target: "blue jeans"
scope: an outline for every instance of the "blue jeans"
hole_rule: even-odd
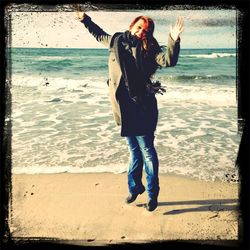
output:
[[[131,159],[128,170],[128,189],[131,194],[137,194],[141,192],[145,189],[142,183],[142,179],[143,165],[145,170],[147,183],[146,189],[148,193],[149,200],[153,199],[157,199],[159,192],[159,187],[158,168],[159,166],[157,153],[154,146],[154,135],[134,136],[126,137],[130,151]]]

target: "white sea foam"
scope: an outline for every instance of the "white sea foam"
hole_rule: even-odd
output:
[[[11,116],[12,122],[12,167],[13,173],[58,173],[67,172],[71,173],[106,172],[120,173],[126,171],[129,160],[129,153],[124,139],[119,136],[120,128],[115,126],[110,107],[107,88],[104,77],[89,76],[81,79],[48,78],[46,79],[42,76],[25,76],[14,75],[12,79],[12,112]],[[160,173],[174,173],[207,180],[223,179],[226,173],[234,171],[234,163],[240,138],[237,136],[235,88],[231,86],[216,86],[212,84],[196,85],[182,85],[173,81],[169,83],[166,94],[157,96],[159,109],[159,122],[156,133],[156,144],[160,165]],[[49,81],[49,85],[45,86],[45,81]]]
[[[66,79],[62,77],[56,77],[42,76],[12,75],[11,78],[11,84],[12,86],[33,87],[42,87],[46,86],[48,91],[51,89],[55,90],[58,89],[66,88],[72,90],[81,90],[87,86],[89,85],[90,86],[100,88],[104,88],[107,86],[106,81],[106,77],[93,77],[95,76],[82,77],[78,79]]]
[[[212,53],[210,54],[195,54],[185,55],[181,55],[181,57],[185,57],[200,58],[212,58],[210,59],[216,58],[231,57],[236,57],[236,53]]]
[[[23,167],[18,167],[12,168],[12,173],[15,174],[47,174],[68,173],[113,173],[117,174],[126,172],[127,170],[127,166],[123,165],[118,166],[117,164],[115,168],[113,167],[115,166],[106,166],[98,165],[98,167],[84,167],[84,168],[68,166],[51,166],[33,165],[35,166]]]
[[[71,56],[65,56],[67,57],[63,56],[38,56],[34,57],[34,60],[38,61],[42,60],[47,61],[53,61],[68,60],[73,60],[80,59],[75,57],[76,56],[69,57]]]
[[[180,86],[177,84],[170,83],[172,84],[168,84],[167,93],[162,96],[159,95],[158,98],[160,107],[166,105],[170,105],[176,103],[181,103],[185,106],[191,104],[206,104],[212,106],[236,106],[236,87],[231,87],[217,86],[215,87],[211,85],[204,84],[204,86]]]
[[[53,55],[49,56],[37,56],[31,59],[38,61],[59,61],[72,60],[76,61],[74,60],[80,60],[78,61],[82,60],[82,58],[76,55],[77,56],[56,56]],[[99,59],[105,57],[105,55],[103,56],[104,55],[97,56],[99,55],[87,55],[85,56],[86,58],[93,57],[96,59]]]
[[[87,99],[90,105],[95,104],[104,100],[108,100],[107,98],[108,92],[106,82],[105,84],[106,78],[102,78],[88,77],[81,79],[50,78],[29,76],[21,76],[17,75],[12,77],[12,86],[27,87],[35,87],[44,94],[43,95],[50,98],[45,101],[56,102],[86,102]],[[213,106],[236,106],[236,88],[228,86],[217,86],[206,84],[198,86],[193,85],[189,86],[182,86],[176,83],[172,82],[168,84],[166,95],[158,95],[158,100],[164,104],[162,105],[168,105],[174,103],[183,103],[183,105],[190,104],[190,103],[205,104]],[[14,97],[13,99],[14,103],[16,100]],[[26,103],[30,101],[27,99]],[[30,91],[34,91],[31,88]]]
[[[68,166],[45,166],[37,165],[26,167],[18,167],[12,168],[12,174],[49,174],[72,173],[111,173],[118,174],[127,172],[127,165],[116,165],[117,166],[104,165],[100,165],[97,167],[84,167],[84,168]],[[229,181],[226,175],[235,175],[237,180],[239,178],[239,174],[237,169],[229,169],[226,171],[224,171],[217,167],[217,169],[212,169],[208,172],[200,171],[193,167],[192,164],[186,164],[184,169],[181,165],[176,164],[174,168],[172,167],[164,167],[160,161],[160,165],[159,174],[171,174],[189,177],[207,181],[216,181],[214,180]]]

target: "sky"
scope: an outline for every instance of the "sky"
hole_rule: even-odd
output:
[[[178,16],[184,17],[185,29],[181,36],[181,48],[237,48],[236,18],[237,14],[235,9],[220,9],[198,10],[178,9],[180,10],[160,10],[114,11],[92,11],[86,12],[92,19],[97,24],[105,31],[110,34],[127,30],[131,22],[136,16],[143,15],[147,15],[153,19],[155,23],[155,30],[154,35],[160,45],[167,45],[167,39],[171,25],[175,23]],[[42,47],[53,48],[103,48],[88,32],[82,23],[75,19],[75,12],[21,12],[9,11],[10,17],[11,25],[8,29],[8,46],[15,47],[27,47],[38,48]]]

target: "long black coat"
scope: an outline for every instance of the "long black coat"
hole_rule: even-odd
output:
[[[98,42],[102,43],[105,47],[109,48],[109,77],[108,82],[110,99],[113,113],[116,124],[121,126],[121,135],[124,136],[143,135],[154,132],[156,128],[158,117],[157,101],[153,94],[149,95],[139,104],[134,102],[129,96],[122,77],[120,66],[116,59],[113,47],[109,47],[113,37],[104,31],[96,24],[92,21],[90,17],[85,14],[85,16],[82,22],[91,34],[95,37]],[[170,67],[176,65],[178,59],[180,48],[179,40],[175,41],[169,36],[167,49],[165,53],[159,48],[152,58],[152,64],[157,64],[162,67]],[[134,57],[136,57],[136,48],[131,48]]]

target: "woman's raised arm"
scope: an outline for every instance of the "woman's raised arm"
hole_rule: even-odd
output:
[[[168,44],[167,49],[165,53],[161,51],[157,54],[155,59],[156,59],[157,64],[163,67],[168,67],[175,66],[177,63],[179,55],[180,47],[180,35],[184,30],[184,21],[182,17],[179,17],[175,25],[170,27],[170,32],[168,40]]]
[[[110,41],[112,36],[105,32],[105,31],[92,21],[92,20],[85,12],[77,11],[76,13],[76,17],[79,21],[83,23],[90,33],[91,34],[95,37],[95,39],[106,47],[109,47]]]

